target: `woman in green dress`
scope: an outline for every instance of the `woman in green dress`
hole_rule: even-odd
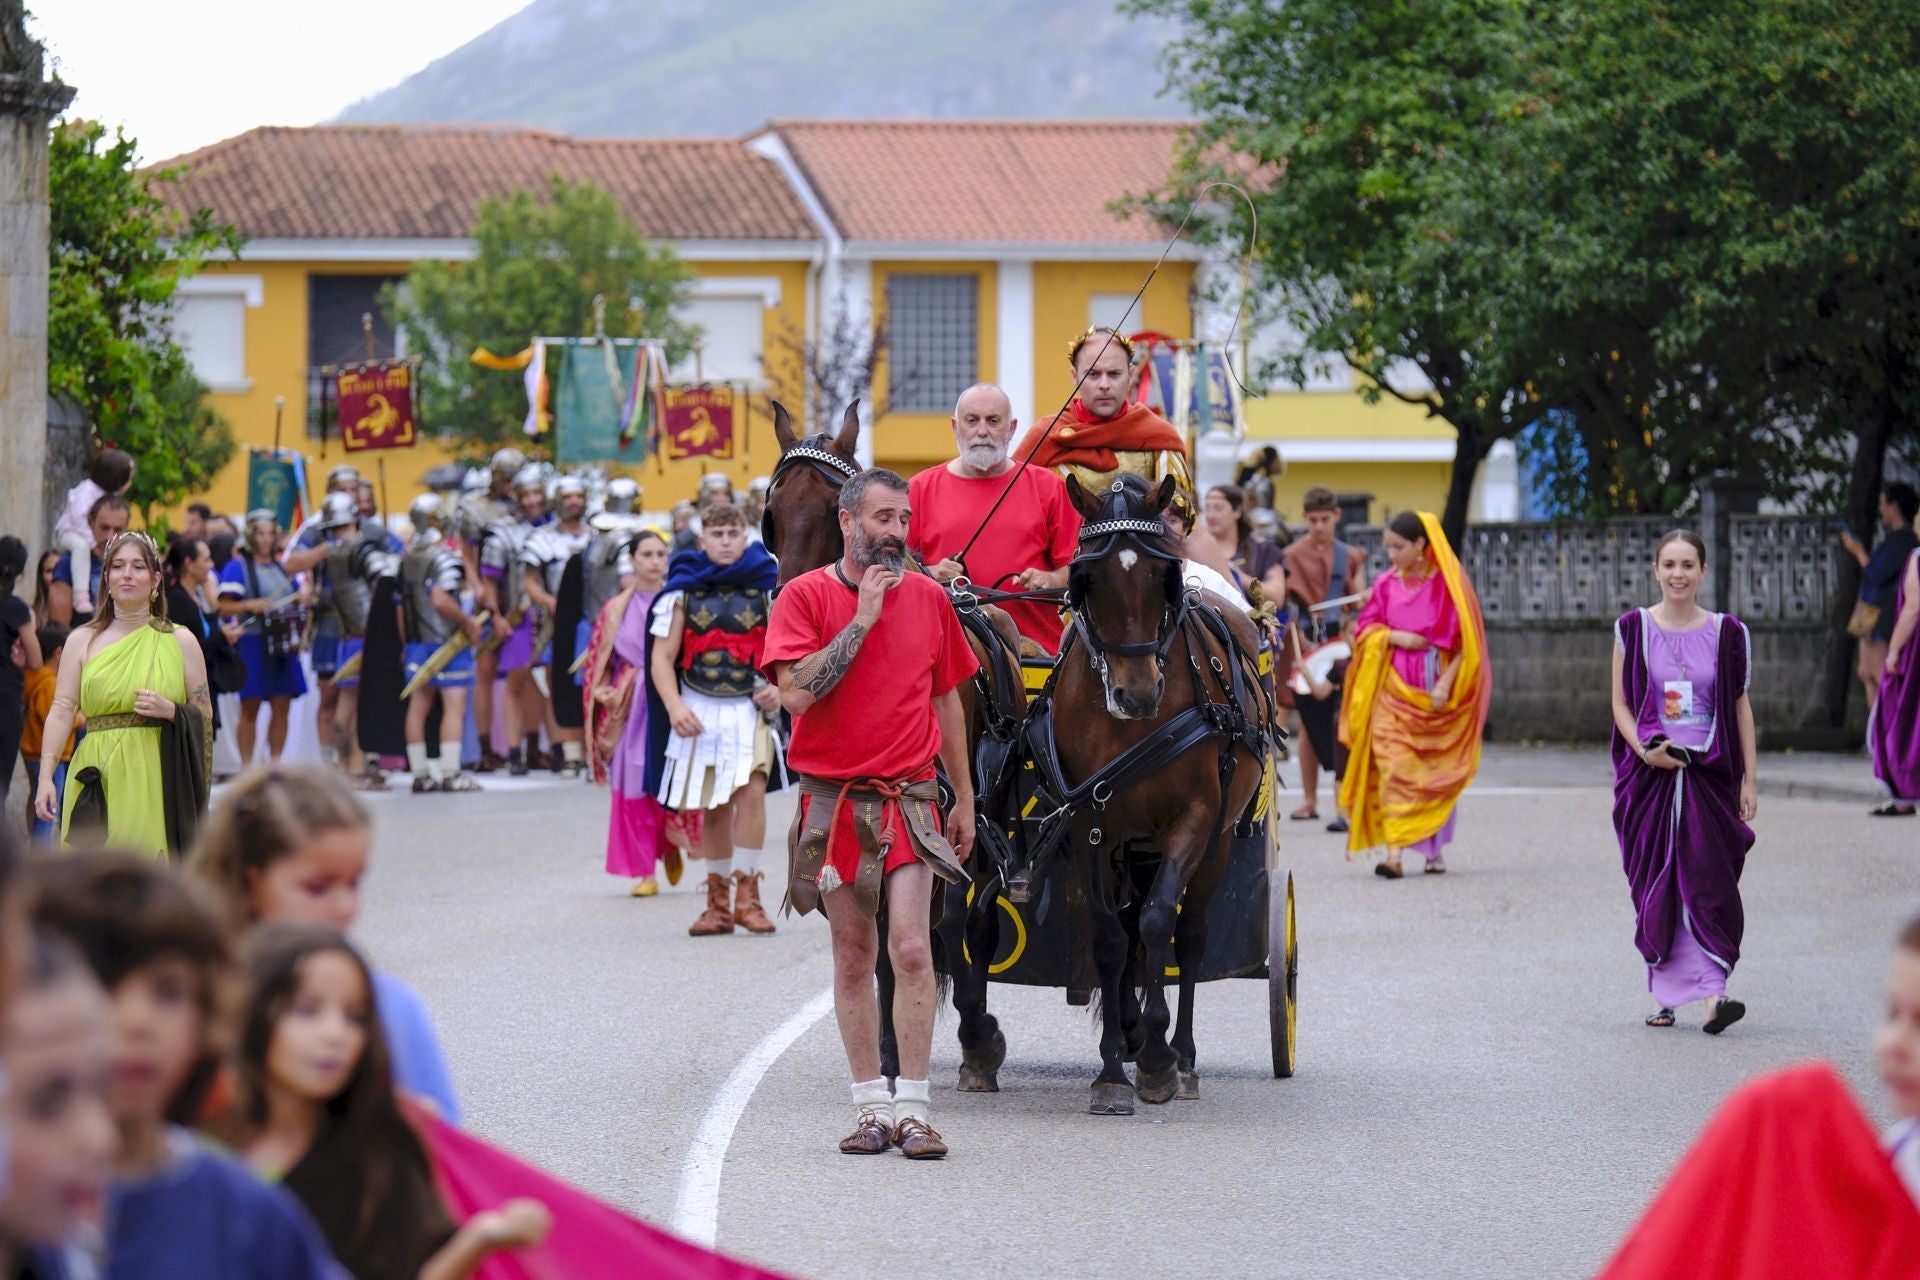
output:
[[[197,709],[202,726],[211,722],[211,699],[201,652],[195,637],[166,621],[161,561],[154,543],[143,533],[128,532],[111,539],[103,553],[103,597],[95,619],[71,637],[63,654],[44,740],[64,744],[77,712],[84,714],[86,733],[71,760],[64,799],[55,795],[52,767],[43,770],[34,808],[43,820],[60,819],[63,844],[68,842],[75,804],[83,788],[80,775],[94,769],[106,800],[106,829],[88,842],[162,858],[169,853],[167,801],[162,760],[162,726],[175,721],[185,704]]]

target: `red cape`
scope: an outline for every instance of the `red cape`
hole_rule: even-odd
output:
[[[427,1147],[442,1197],[459,1222],[516,1197],[533,1197],[552,1213],[553,1227],[545,1243],[526,1250],[493,1254],[475,1273],[476,1280],[581,1280],[588,1277],[647,1277],[651,1280],[781,1280],[778,1274],[717,1254],[630,1216],[448,1124],[419,1107],[406,1108]]]
[[[1745,1085],[1724,1103],[1603,1272],[1599,1280],[1891,1280],[1920,1276],[1920,1213],[1843,1082],[1829,1066],[1818,1064],[1776,1072]]]
[[[1020,461],[1039,445],[1031,461],[1037,466],[1078,465],[1102,472],[1117,469],[1116,451],[1174,451],[1186,457],[1186,443],[1179,431],[1152,409],[1139,403],[1129,404],[1116,418],[1096,420],[1077,397],[1065,412],[1033,425],[1012,456]]]

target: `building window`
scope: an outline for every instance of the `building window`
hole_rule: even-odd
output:
[[[228,392],[249,390],[245,363],[245,295],[238,293],[195,293],[176,296],[172,328],[174,338],[186,354],[195,377],[210,390]]]
[[[404,281],[403,275],[315,275],[308,278],[308,372],[307,432],[310,438],[320,435],[323,397],[327,405],[329,435],[333,433],[332,408],[331,374],[323,371],[342,364],[362,362],[368,358],[362,317],[370,313],[373,319],[373,359],[390,359],[398,355],[394,330],[382,314],[377,298],[386,284]]]
[[[703,331],[697,354],[690,352],[668,372],[669,381],[677,385],[741,383],[757,386],[762,382],[762,359],[764,303],[761,295],[747,296],[714,295],[689,297],[678,309],[683,319]]]
[[[904,412],[949,412],[961,392],[978,381],[978,278],[972,274],[892,275],[887,282],[888,368],[888,409]]]
[[[1128,310],[1134,300],[1134,295],[1129,293],[1094,293],[1089,296],[1088,327],[1112,329],[1125,336],[1148,329],[1142,309],[1137,307],[1129,315]]]

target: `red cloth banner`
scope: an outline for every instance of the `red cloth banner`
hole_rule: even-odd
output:
[[[733,459],[735,446],[734,433],[735,394],[731,387],[672,388],[666,391],[663,415],[666,456],[670,461],[701,457]]]
[[[346,451],[413,447],[416,441],[412,401],[414,369],[411,361],[402,360],[341,366],[336,374],[337,418]]]

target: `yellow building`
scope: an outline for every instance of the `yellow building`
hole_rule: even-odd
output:
[[[707,334],[698,358],[673,371],[673,381],[745,382],[754,392],[747,436],[731,462],[647,463],[633,470],[654,510],[693,493],[701,472],[723,469],[739,483],[769,470],[775,454],[767,401],[776,397],[804,422],[806,352],[830,365],[835,331],[882,329],[886,340],[863,398],[864,456],[907,475],[953,456],[949,413],[959,391],[979,380],[1003,386],[1022,425],[1061,409],[1073,386],[1066,346],[1090,323],[1219,341],[1230,317],[1198,302],[1207,273],[1233,269],[1190,244],[1177,245],[1134,303],[1170,232],[1149,218],[1116,216],[1113,201],[1160,185],[1174,154],[1180,126],[1162,121],[779,121],[742,140],[581,140],[541,131],[479,126],[336,126],[259,129],[165,163],[187,171],[167,197],[183,210],[205,206],[248,238],[238,261],[217,264],[183,287],[177,330],[243,446],[270,445],[282,398],[281,443],[303,450],[316,477],[345,456],[318,437],[320,368],[365,356],[361,315],[375,310],[375,354],[404,354],[405,339],[379,323],[373,297],[417,262],[471,259],[470,219],[481,199],[544,186],[551,174],[606,187],[649,239],[672,245],[695,273],[687,316]],[[1370,515],[1442,500],[1454,441],[1446,428],[1396,400],[1366,405],[1341,364],[1304,390],[1273,388],[1246,406],[1247,448],[1272,441],[1288,462],[1278,506],[1297,520],[1299,493],[1314,483],[1375,497]],[[450,458],[431,438],[437,406],[425,405],[422,445],[385,453],[391,505],[403,506],[426,471]],[[229,512],[244,504],[244,459],[223,475],[208,500]],[[351,458],[369,472],[374,453]]]

